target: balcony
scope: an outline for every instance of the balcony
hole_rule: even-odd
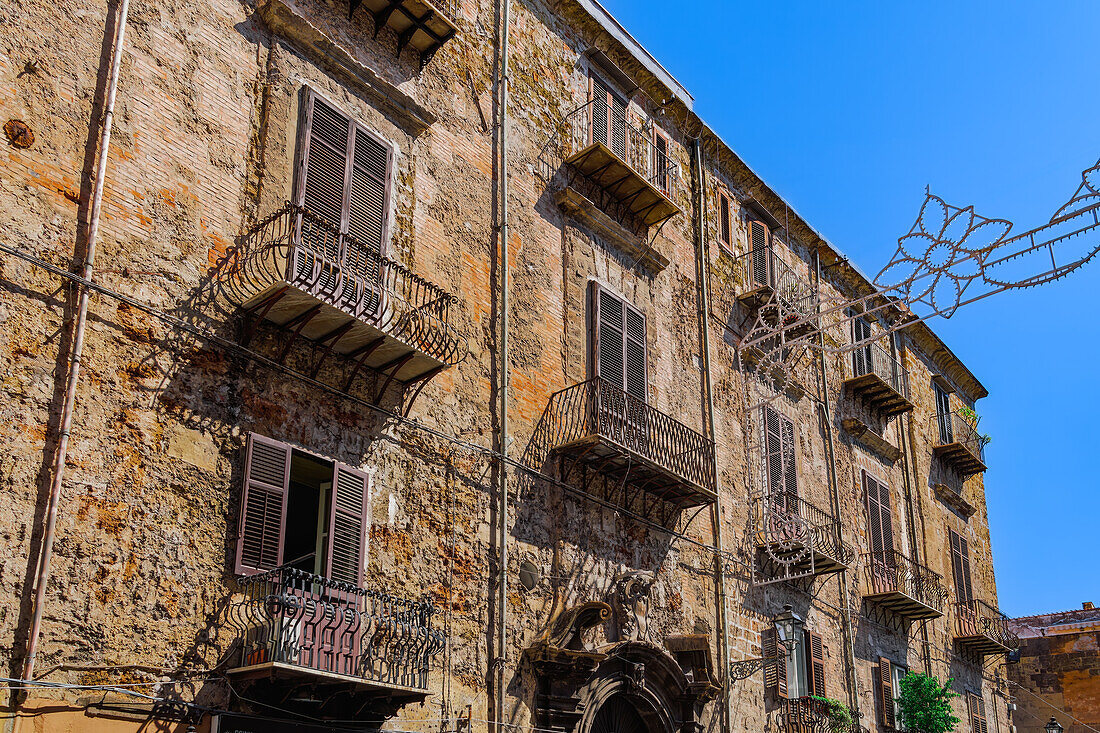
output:
[[[1020,639],[1009,629],[1007,616],[991,605],[983,601],[975,600],[955,603],[955,627],[954,640],[961,647],[982,655],[1007,653],[1019,647]]]
[[[444,649],[444,634],[432,627],[433,606],[366,590],[334,581],[286,565],[268,572],[239,578],[240,594],[234,596],[228,619],[239,645],[227,675],[236,680],[258,682],[271,691],[296,689],[306,685],[353,691],[365,698],[382,697],[400,704],[426,699],[430,661]]]
[[[311,341],[324,356],[334,352],[348,357],[356,365],[351,378],[364,368],[406,384],[428,379],[458,362],[465,349],[465,340],[459,336],[452,322],[452,308],[457,298],[348,235],[340,233],[338,226],[301,207],[289,204],[249,230],[229,257],[228,295],[248,313],[252,329],[256,321],[266,320],[291,334],[279,359],[285,359],[293,341],[300,336]]]
[[[917,620],[938,618],[942,616],[946,592],[941,575],[895,551],[865,553],[862,557],[864,580],[864,598],[907,620]]]
[[[816,576],[837,572],[849,566],[855,557],[854,549],[842,540],[840,524],[832,515],[793,493],[779,492],[753,497],[753,521],[756,546],[762,551],[766,571],[780,571],[787,576]]]
[[[761,318],[770,325],[786,330],[787,340],[794,339],[816,332],[818,328],[817,304],[813,290],[807,282],[779,257],[772,246],[756,248],[738,258],[743,276],[743,289],[736,299],[750,312],[759,312]]]
[[[844,388],[852,395],[857,397],[884,416],[888,417],[913,410],[915,405],[910,401],[909,375],[899,361],[880,345],[874,342],[860,347],[852,352],[851,376],[844,381]]]
[[[945,464],[955,469],[960,476],[965,477],[984,472],[986,468],[984,452],[984,441],[973,423],[957,412],[937,414],[936,419],[938,430],[938,440],[932,452]]]
[[[456,34],[459,5],[459,0],[379,0],[349,0],[349,14],[354,14],[359,7],[365,7],[373,17],[376,30],[387,26],[397,33],[398,40],[398,55],[407,45],[415,48],[424,58],[428,58]]]
[[[701,434],[606,381],[596,378],[567,388],[552,395],[537,430],[536,439],[545,443],[552,453],[592,467],[616,486],[636,492],[643,491],[678,508],[697,506],[713,502],[717,495],[712,465],[713,443]]]
[[[811,697],[795,697],[781,700],[779,708],[775,714],[776,729],[785,733],[842,733],[833,726],[833,722],[828,713],[828,707],[822,699]],[[857,718],[850,727],[850,733],[860,733],[860,727]]]
[[[605,98],[587,102],[564,117],[557,132],[563,162],[587,180],[600,195],[601,203],[621,223],[628,218],[641,224],[642,228],[657,226],[683,212],[671,197],[679,182],[678,169],[672,160],[666,143],[660,148],[652,128],[637,125],[631,120],[625,107],[611,104]],[[559,196],[559,205],[568,208],[576,206]]]

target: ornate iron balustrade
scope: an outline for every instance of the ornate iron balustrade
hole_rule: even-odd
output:
[[[993,644],[976,643],[975,646],[986,651],[996,651],[991,647],[998,647],[1002,650],[1011,650],[1019,647],[1020,641],[1018,637],[1008,626],[1008,617],[991,604],[980,600],[956,602],[955,607],[955,639],[965,640],[976,639],[987,640]]]
[[[755,293],[761,291],[769,295],[773,293],[779,306],[787,312],[781,313],[782,325],[812,318],[816,315],[816,298],[810,285],[777,255],[774,247],[770,245],[753,249],[738,258],[742,272],[745,273],[746,293]],[[766,305],[769,300],[765,297],[759,297],[756,306]]]
[[[664,469],[691,484],[713,494],[715,483],[710,461],[714,444],[703,435],[636,397],[602,379],[594,378],[559,391],[551,396],[546,413],[552,446],[558,449],[593,436],[621,447]]]
[[[431,660],[444,649],[444,636],[431,626],[435,608],[429,603],[411,601],[341,583],[285,565],[265,573],[238,578],[242,596],[234,596],[228,620],[241,641],[237,669],[272,663],[320,672],[355,677],[384,685],[426,691]]]
[[[753,504],[757,538],[757,544],[768,548],[775,561],[785,564],[800,564],[804,561],[808,563],[810,553],[817,553],[833,561],[830,565],[849,565],[856,555],[854,549],[842,540],[840,522],[830,514],[795,494],[783,491],[778,491],[754,497]]]
[[[452,309],[458,298],[401,265],[383,256],[374,248],[339,230],[339,226],[300,206],[289,204],[262,220],[243,236],[236,251],[228,259],[236,299],[241,305],[254,299],[273,283],[283,281],[445,365],[457,364],[465,349],[465,340],[454,328]],[[264,310],[261,302],[256,309]]]
[[[934,451],[966,475],[985,471],[985,440],[978,432],[976,425],[957,411],[948,413],[937,413],[936,420],[938,431],[938,441]]]
[[[783,699],[775,715],[776,728],[787,733],[838,733],[834,730],[833,722],[828,713],[828,707],[822,699],[807,696]],[[859,733],[860,727],[856,716],[852,714],[853,722],[850,729],[851,733]]]
[[[928,609],[914,612],[912,608],[913,604],[894,603],[901,614],[916,618],[942,615],[947,593],[942,576],[923,565],[894,550],[889,551],[866,553],[862,556],[865,585],[865,595],[887,597],[901,595]]]
[[[907,400],[911,399],[908,373],[899,360],[895,359],[890,352],[878,343],[869,343],[852,351],[852,377],[859,377],[873,374],[879,377],[896,392]]]

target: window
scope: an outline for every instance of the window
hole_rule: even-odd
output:
[[[255,434],[249,434],[247,443],[243,494],[236,564],[237,574],[252,574],[287,565],[356,586],[362,583],[369,528],[370,477],[362,471],[297,450],[286,444]]]
[[[719,232],[719,241],[728,248],[732,250],[732,209],[729,195],[724,191],[719,191],[718,196]]]
[[[934,382],[934,386],[941,444],[948,444],[954,442],[953,435],[953,428],[951,422],[951,412],[950,393],[939,384]]]
[[[956,598],[957,602],[963,606],[970,606],[973,600],[970,565],[968,540],[952,529],[948,528],[951,559]]]
[[[867,341],[867,345],[854,349],[853,354],[853,376],[861,376],[874,372],[872,345],[870,341],[872,336],[871,323],[865,318],[859,317],[852,320],[852,333],[853,343],[856,344]]]
[[[646,357],[646,320],[644,315],[625,301],[607,289],[594,282],[592,286],[592,331],[594,336],[593,351],[593,375],[645,403],[648,395]]]
[[[763,442],[765,455],[764,468],[767,492],[772,495],[784,494],[794,501],[798,493],[798,489],[794,425],[792,420],[770,406],[763,406],[762,411]],[[790,506],[790,511],[797,511],[797,506]]]
[[[773,259],[774,255],[770,247],[770,231],[764,222],[753,219],[748,222],[749,246],[752,264],[752,278],[755,286],[774,286],[774,264]]]
[[[895,564],[893,554],[894,549],[892,525],[891,496],[889,488],[864,470],[862,473],[868,523],[868,532],[872,557],[872,567],[885,569]]]
[[[971,733],[988,733],[988,729],[984,706],[984,699],[980,694],[967,691],[968,712],[970,719],[971,729]]]
[[[880,697],[879,702],[881,721],[884,727],[905,730],[904,726],[899,719],[900,682],[908,672],[907,668],[901,665],[893,664],[888,658],[880,657],[879,662]]]
[[[623,161],[627,161],[626,101],[612,90],[611,86],[594,74],[590,76],[591,99],[591,139],[593,143],[602,143]]]
[[[781,648],[775,627],[763,631],[762,644],[763,657],[777,658],[776,663],[765,665],[765,687],[771,694],[780,698],[797,698],[810,696],[827,697],[825,677],[824,649],[822,635],[808,630],[803,630],[799,645],[793,650],[788,649],[785,655],[779,654]]]
[[[299,161],[296,195],[297,203],[322,220],[323,226],[307,220],[302,225],[302,245],[307,251],[298,263],[299,274],[319,272],[319,285],[333,292],[339,287],[341,272],[345,275],[343,297],[349,304],[361,304],[373,294],[372,284],[379,280],[379,256],[383,254],[388,232],[389,183],[393,152],[387,144],[310,90],[306,95],[300,128]],[[328,229],[350,237],[334,237]],[[315,256],[323,260],[317,269]]]
[[[671,163],[669,155],[669,140],[658,128],[654,127],[654,161],[653,182],[663,193],[668,194]]]

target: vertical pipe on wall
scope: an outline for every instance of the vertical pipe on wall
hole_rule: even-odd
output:
[[[506,725],[504,708],[507,649],[507,601],[509,488],[507,470],[508,446],[509,354],[509,259],[508,142],[509,68],[509,30],[510,0],[500,0],[500,18],[499,111],[498,141],[500,148],[499,156],[500,260],[501,265],[500,282],[500,351],[499,432],[500,467],[498,472],[500,501],[498,547],[499,554],[497,640],[496,664],[497,668],[495,715],[497,733],[503,733]]]
[[[720,630],[720,653],[719,666],[722,683],[722,730],[729,732],[730,716],[728,611],[724,567],[724,543],[723,520],[716,459],[716,431],[714,423],[714,405],[711,375],[711,350],[709,336],[709,269],[706,230],[707,217],[706,200],[706,182],[703,164],[701,139],[693,140],[694,163],[696,170],[696,263],[699,292],[697,317],[700,321],[706,418],[711,444],[710,462],[713,480],[717,496],[712,508],[713,538],[717,551],[715,555],[715,586],[718,599],[717,620]]]
[[[60,420],[58,441],[46,515],[44,532],[36,582],[33,615],[28,637],[27,652],[23,670],[23,679],[33,679],[45,599],[50,573],[59,500],[64,478],[71,425],[80,373],[90,293],[87,288],[81,287],[73,329],[73,344]],[[114,42],[114,47],[102,121],[98,158],[91,203],[82,276],[86,280],[92,280],[106,171],[113,121],[113,113],[121,63],[128,12],[129,0],[121,0]]]
[[[834,515],[839,527],[843,527],[836,464],[835,441],[831,414],[828,403],[828,372],[823,330],[819,324],[818,332],[819,344],[819,363],[821,383],[821,397],[818,401],[818,406],[822,413],[826,431],[829,456],[827,463],[831,497]],[[848,681],[849,706],[857,720],[859,716],[858,682],[856,676],[856,661],[854,647],[854,635],[852,627],[847,570],[842,570],[839,574],[839,585],[843,618],[842,630]],[[814,254],[817,301],[816,308],[820,319],[821,264],[819,250],[815,249]]]

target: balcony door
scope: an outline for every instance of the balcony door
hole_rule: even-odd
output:
[[[755,287],[775,287],[773,254],[770,244],[770,230],[764,222],[753,219],[748,221],[748,229],[752,279]]]
[[[643,314],[607,288],[593,282],[591,286],[591,307],[593,343],[592,363],[594,375],[597,379],[596,404],[600,433],[640,453],[648,453],[647,399],[648,395],[646,331],[646,320]]]
[[[307,288],[336,299],[356,316],[373,317],[381,304],[380,288],[381,260],[388,235],[388,210],[392,161],[392,148],[311,90],[306,90],[300,132],[296,202],[312,215],[296,223],[299,239],[295,270],[298,277],[306,280]]]
[[[954,442],[953,429],[951,418],[951,414],[950,393],[938,384],[934,384],[938,424],[940,436],[940,443],[946,445]]]
[[[852,352],[853,364],[853,377],[859,377],[874,372],[873,353],[872,345],[870,341],[872,334],[871,326],[867,318],[859,317],[852,320],[852,331],[853,343],[867,342],[865,346],[858,347]]]
[[[761,410],[761,421],[764,458],[762,470],[765,483],[767,515],[766,522],[771,541],[808,542],[811,529],[803,521],[807,519],[800,510],[794,424],[792,420],[767,404]]]
[[[624,162],[628,162],[627,113],[627,101],[614,91],[611,86],[593,73],[590,78],[591,112],[591,142],[603,144]]]
[[[862,474],[865,495],[871,560],[870,568],[872,585],[876,593],[883,593],[905,589],[898,587],[898,569],[894,551],[890,489],[864,470]]]

